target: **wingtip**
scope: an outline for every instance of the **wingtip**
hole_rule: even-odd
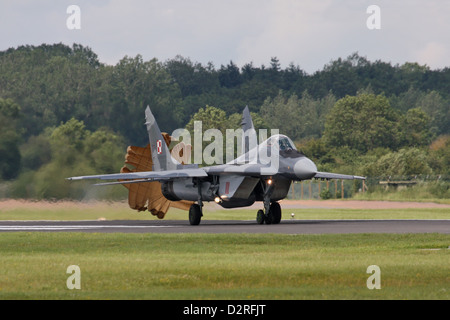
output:
[[[85,177],[81,176],[79,177],[69,177],[65,179],[68,181],[74,181],[81,180]]]

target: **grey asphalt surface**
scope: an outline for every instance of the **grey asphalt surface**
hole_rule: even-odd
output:
[[[361,233],[433,233],[450,234],[450,220],[282,220],[280,224],[274,225],[258,225],[255,221],[221,220],[203,220],[199,226],[191,226],[188,221],[178,220],[113,220],[109,221],[0,221],[0,232],[15,232],[19,231],[32,232],[69,232],[142,233],[258,233],[293,234],[328,234]]]

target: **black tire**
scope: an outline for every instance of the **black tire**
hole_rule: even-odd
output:
[[[258,210],[256,220],[258,224],[264,224],[265,218],[264,211],[262,210]]]
[[[272,213],[270,209],[269,208],[269,212],[265,214],[265,223],[268,224],[272,224]]]
[[[273,225],[274,224],[279,224],[281,220],[281,208],[278,202],[274,202],[270,205],[270,209],[269,209]]]
[[[199,225],[201,220],[202,214],[200,206],[196,204],[192,204],[190,207],[189,212],[189,219],[190,225]]]

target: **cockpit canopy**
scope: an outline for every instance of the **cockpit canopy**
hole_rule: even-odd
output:
[[[296,150],[297,150],[294,144],[290,138],[284,135],[279,134],[277,135],[271,136],[271,137],[262,143],[261,142],[261,146],[265,145],[266,143],[267,147],[273,146],[276,147],[281,151]]]
[[[239,164],[242,163],[246,163],[255,161],[259,163],[260,162],[266,162],[265,159],[269,159],[270,161],[271,154],[279,154],[282,152],[297,150],[294,144],[290,138],[284,135],[278,134],[272,136],[255,147],[250,150],[247,154],[244,154],[231,162]]]

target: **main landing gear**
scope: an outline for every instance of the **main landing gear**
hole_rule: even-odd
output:
[[[201,180],[197,180],[193,182],[196,183],[198,188],[198,204],[193,204],[190,206],[189,213],[189,221],[190,225],[199,225],[201,221],[201,217],[203,216],[202,212],[203,204],[201,190]]]
[[[281,208],[278,202],[272,202],[268,207],[268,211],[266,208],[266,212],[265,214],[263,210],[258,210],[256,219],[258,224],[276,224],[280,223],[281,219]]]
[[[190,206],[189,213],[189,221],[190,225],[199,225],[201,220],[202,214],[202,208],[197,204],[193,204]]]

